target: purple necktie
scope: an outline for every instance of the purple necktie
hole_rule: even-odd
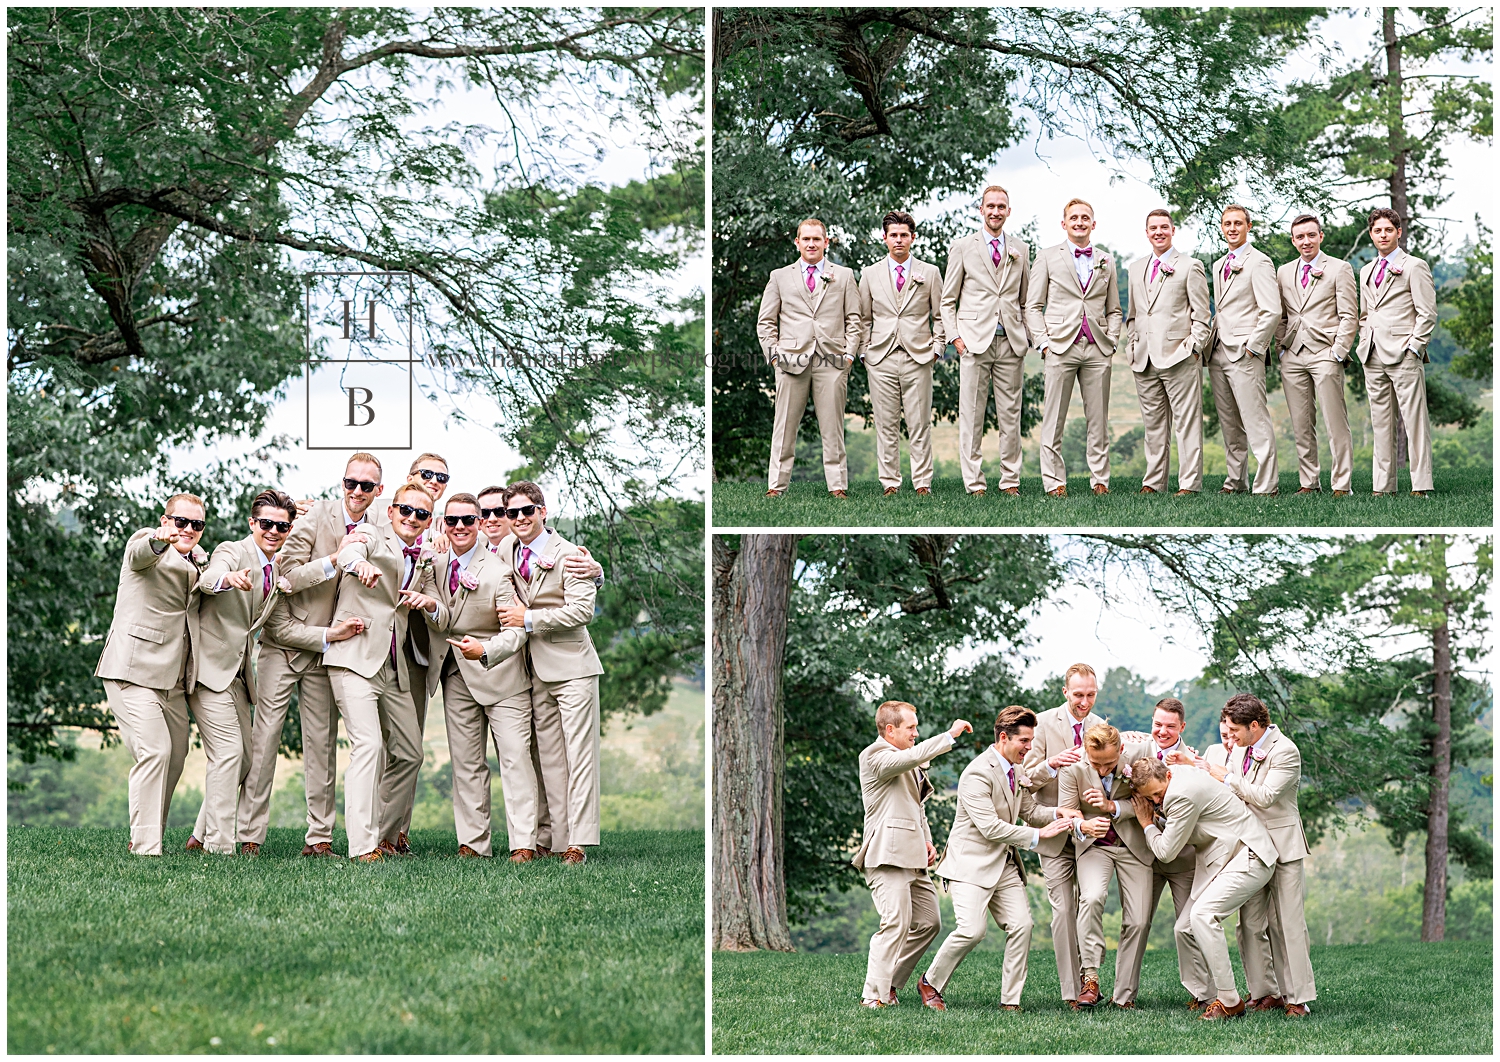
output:
[[[450,565],[449,591],[450,595],[456,593],[459,583],[459,561],[455,558]]]
[[[1374,280],[1374,286],[1378,288],[1381,284],[1385,275],[1387,264],[1387,259],[1382,259],[1379,264]]]
[[[268,563],[263,566],[263,600],[270,595],[271,589],[271,581],[272,565]]]
[[[1232,264],[1234,256],[1231,254],[1226,257],[1223,273],[1223,280],[1227,282],[1230,276],[1232,268]]]
[[[992,261],[995,266],[999,265],[1001,261],[1000,240],[996,238],[990,241],[992,246]]]
[[[1015,790],[1015,786],[1014,765],[1011,765],[1008,775],[1009,784],[1011,793],[1014,794]]]
[[[815,281],[816,265],[809,265],[807,268],[807,275],[806,282],[807,290],[811,293],[815,292],[816,288]]]
[[[531,575],[529,560],[531,553],[528,546],[523,545],[521,553],[521,557],[520,564],[518,568],[519,573],[523,579],[529,582]]]
[[[1082,742],[1082,722],[1078,722],[1074,724],[1074,746],[1077,747],[1081,746]]]
[[[1308,282],[1310,270],[1310,263],[1304,263],[1303,268],[1301,282],[1301,287],[1306,288]]]
[[[1157,276],[1160,265],[1160,260],[1157,259],[1153,261],[1151,276],[1149,282],[1154,283]]]
[[[350,534],[359,525],[356,523],[346,523],[346,534]]]
[[[1160,761],[1164,761],[1164,754],[1163,750],[1158,749],[1156,752],[1156,758]]]
[[[904,283],[903,266],[897,263],[896,268],[896,289],[899,294],[903,289]]]
[[[1252,758],[1252,749],[1247,749],[1242,765],[1242,775],[1248,775],[1251,766]]]

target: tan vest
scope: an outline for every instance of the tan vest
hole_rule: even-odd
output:
[[[1207,280],[1202,262],[1171,248],[1153,282],[1150,277],[1153,255],[1132,263],[1129,269],[1129,308],[1125,318],[1128,337],[1127,353],[1133,371],[1144,372],[1149,364],[1158,369],[1165,369],[1187,360],[1200,351],[1209,334],[1211,318]]]
[[[1321,253],[1310,264],[1307,287],[1301,285],[1304,264],[1300,257],[1279,267],[1277,274],[1282,310],[1282,319],[1278,327],[1277,341],[1288,353],[1303,353],[1331,361],[1346,361],[1358,329],[1357,286],[1352,267],[1345,261],[1331,258]]]
[[[1111,257],[1099,247],[1094,246],[1091,261],[1093,267],[1086,289],[1081,286],[1075,267],[1074,245],[1069,240],[1041,251],[1031,271],[1026,309],[1027,327],[1034,342],[1039,346],[1046,341],[1051,354],[1060,354],[1075,342],[1086,315],[1092,338],[1103,356],[1112,357],[1122,327],[1123,317],[1120,307],[1118,274]]]

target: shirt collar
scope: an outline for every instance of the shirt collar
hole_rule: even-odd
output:
[[[1179,739],[1171,746],[1164,748],[1158,747],[1154,750],[1163,756],[1179,748],[1182,743],[1180,735]],[[1152,744],[1155,745],[1154,739]]]
[[[1270,727],[1268,726],[1257,741],[1250,746],[1250,750],[1253,751],[1262,747],[1270,733]]]
[[[893,257],[888,254],[887,259],[888,268],[893,272],[899,264],[903,270],[903,275],[908,277],[911,275],[914,262],[914,258],[910,255],[905,262],[897,263]]]
[[[821,275],[827,275],[829,271],[829,261],[826,255],[815,264],[816,271]],[[809,263],[799,258],[799,270],[804,277],[806,276]]]
[[[998,236],[991,235],[987,229],[983,229],[982,234],[986,247],[993,247],[995,240],[999,240],[1000,250],[1004,255],[1006,247],[1006,236],[1003,230]]]
[[[465,553],[461,555],[458,555],[454,558],[459,562],[460,570],[465,572],[480,548],[480,541],[484,536],[476,536],[475,544]]]
[[[262,568],[273,563],[272,559],[266,555],[264,551],[257,545],[255,546],[257,552],[260,556]]]
[[[365,522],[366,517],[362,516],[357,519],[350,515],[345,504],[341,503],[341,509],[344,519],[343,521],[346,526],[350,524],[357,524],[361,522]],[[365,513],[368,514],[368,508]]]
[[[530,543],[522,543],[523,548],[529,549],[532,556],[541,556],[551,536],[550,531],[544,527],[538,536]]]

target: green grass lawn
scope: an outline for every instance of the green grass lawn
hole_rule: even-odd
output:
[[[895,1008],[872,1012],[858,1006],[867,958],[859,954],[714,953],[713,960],[713,1050],[717,1053],[1069,1054],[1232,1053],[1251,1055],[1328,1053],[1491,1054],[1493,1040],[1492,947],[1486,941],[1313,947],[1312,956],[1319,994],[1309,1019],[1290,1019],[1277,1010],[1221,1023],[1204,1023],[1186,1010],[1187,993],[1178,982],[1175,951],[1157,948],[1146,952],[1137,1011],[1123,1012],[1102,1006],[1093,1012],[1072,1012],[1060,999],[1053,953],[1033,950],[1020,1014],[999,1012],[1002,953],[970,952],[948,985],[944,1015],[921,1008],[914,977]],[[1112,986],[1114,954],[1109,953],[1103,977],[1106,996]],[[920,963],[925,970],[935,950]]]
[[[170,830],[165,858],[148,860],[126,854],[127,830],[16,828],[9,830],[9,1050],[13,1053],[537,1053],[541,1052],[702,1053],[704,1042],[704,845],[701,831],[608,832],[583,867],[458,859],[452,832],[416,831],[410,839],[418,857],[372,865],[299,857],[303,831],[274,828],[259,860],[190,855],[181,851],[189,830]]]
[[[847,500],[832,499],[823,481],[795,481],[780,498],[766,498],[764,481],[719,481],[712,485],[714,527],[721,530],[764,527],[907,528],[961,527],[1146,526],[1187,527],[1327,526],[1350,527],[1490,527],[1493,521],[1492,475],[1487,472],[1450,472],[1437,476],[1437,490],[1425,499],[1411,497],[1405,471],[1401,476],[1403,495],[1381,498],[1371,496],[1371,473],[1355,470],[1352,496],[1335,499],[1330,493],[1299,496],[1296,471],[1281,474],[1279,496],[1218,495],[1224,476],[1204,476],[1204,492],[1196,496],[1139,495],[1140,478],[1111,477],[1111,495],[1096,497],[1090,491],[1087,475],[1069,479],[1067,499],[1052,498],[1043,494],[1040,477],[1022,477],[1020,498],[999,494],[990,475],[991,492],[981,498],[968,496],[959,478],[937,479],[931,496],[919,497],[907,481],[898,495],[885,498],[878,480],[853,481]]]

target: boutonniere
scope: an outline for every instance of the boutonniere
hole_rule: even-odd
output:
[[[1124,778],[1128,780],[1131,778],[1131,768],[1129,764],[1122,763],[1119,768]]]
[[[419,556],[415,569],[417,572],[432,569],[435,553],[430,547],[424,545]]]
[[[820,279],[825,285],[830,284],[835,280],[831,272],[825,273],[820,271],[819,274]]]
[[[554,568],[556,563],[555,558],[550,558],[538,556],[534,558],[533,562],[539,568],[545,572]]]
[[[277,578],[276,583],[276,588],[282,593],[290,593],[291,589],[291,583],[286,577],[282,576]]]
[[[208,556],[200,546],[195,545],[190,551],[187,558],[200,570],[206,567],[208,563]]]
[[[909,282],[915,285],[920,285],[925,282],[925,278],[920,272],[914,272],[909,279]]]
[[[1403,267],[1393,264],[1389,264],[1388,271],[1387,269],[1388,274],[1397,276],[1402,275]]]
[[[1160,269],[1159,271],[1162,276],[1171,277],[1175,272],[1175,266],[1163,260],[1160,264]]]
[[[1253,747],[1250,751],[1253,758],[1256,762],[1264,761],[1268,755],[1267,751],[1263,748]]]
[[[1231,273],[1237,274],[1245,267],[1245,257],[1238,257],[1231,263]]]
[[[459,584],[462,589],[468,591],[472,591],[477,589],[479,584],[477,577],[466,570],[460,577]]]
[[[1013,260],[1019,260],[1020,256],[1020,252],[1018,248],[1010,247],[1008,245],[1007,250],[1008,257]]]
[[[1313,279],[1317,279],[1323,277],[1324,273],[1323,269],[1319,268],[1316,268],[1309,271],[1309,276]]]

